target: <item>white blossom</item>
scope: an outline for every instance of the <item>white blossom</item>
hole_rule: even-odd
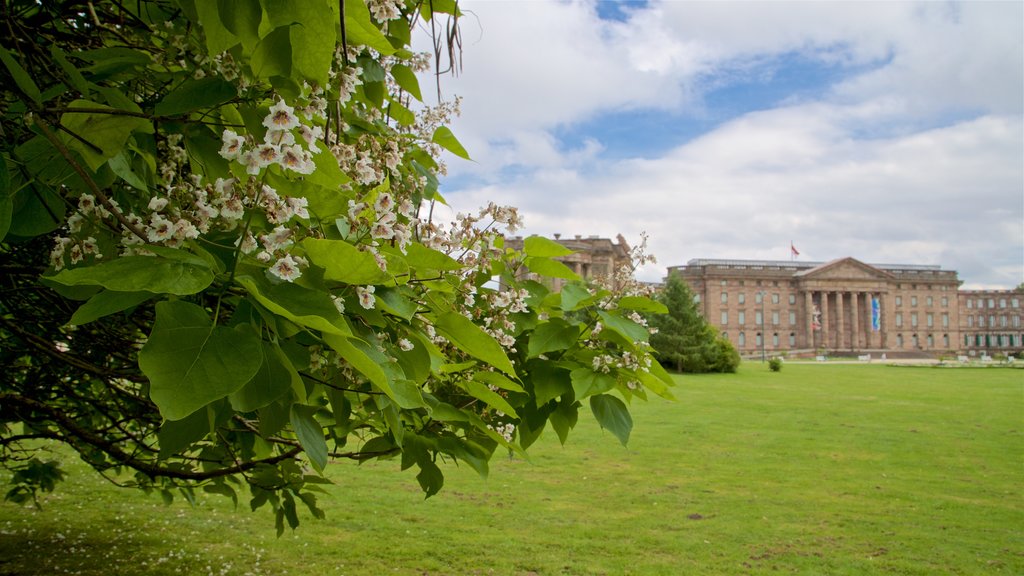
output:
[[[269,108],[269,113],[263,121],[263,125],[269,129],[274,130],[289,130],[299,126],[299,121],[297,117],[294,113],[294,109],[287,105],[282,99]]]
[[[300,277],[301,273],[299,269],[298,264],[291,255],[286,255],[278,259],[275,263],[269,270],[270,273],[282,280],[291,282]]]
[[[361,286],[356,289],[360,305],[365,309],[373,309],[375,306],[375,298],[374,294],[375,290],[374,286],[370,285],[363,287]]]

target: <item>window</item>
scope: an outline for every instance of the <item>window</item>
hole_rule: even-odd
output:
[[[790,294],[789,297],[789,304],[791,305],[795,305],[796,303],[796,295],[794,294]]]
[[[720,286],[727,286],[727,281],[725,280],[721,280],[720,282]]]
[[[728,324],[728,311],[723,310],[721,313],[721,323],[723,326]]]
[[[1012,326],[1015,328],[1019,328],[1021,324],[1021,318],[1018,316],[1013,316],[1012,319]]]
[[[920,348],[919,339],[918,335],[917,334],[913,334],[911,338],[912,338],[912,343],[911,341],[912,348],[916,349]]]
[[[737,296],[737,300],[738,304],[745,304],[745,294],[740,292]]]
[[[933,335],[929,334],[926,339],[927,343],[927,346],[929,349],[934,348],[934,339]]]
[[[796,312],[794,311],[790,311],[789,314],[789,324],[792,325],[796,325]]]
[[[1002,315],[1000,317],[1000,327],[1004,328],[1008,326],[1008,322],[1007,317],[1008,316]]]
[[[762,333],[758,332],[756,335],[756,346],[760,347],[761,345],[762,347],[762,342],[763,338]]]
[[[903,348],[904,346],[904,342],[903,335],[901,334],[897,334],[896,340],[897,348]]]
[[[755,295],[755,303],[759,304],[762,303],[763,299],[763,292],[757,292]]]
[[[948,307],[948,297],[945,297],[945,296],[941,298],[941,306],[944,307]]]
[[[988,301],[988,308],[993,309],[991,308],[995,308],[995,302],[994,298],[989,298]]]
[[[763,320],[761,311],[756,311],[755,314],[755,325],[759,326],[763,324]]]
[[[796,337],[795,333],[790,333],[789,336],[789,346],[791,347],[795,347],[796,345]]]
[[[928,296],[926,299],[926,306],[930,307],[933,306],[933,298],[932,296]]]
[[[916,312],[912,312],[910,317],[911,321],[911,326],[913,327],[917,327],[918,325],[918,313]]]
[[[974,326],[974,316],[970,314],[967,318],[967,322],[968,328],[973,328]]]
[[[943,348],[948,349],[950,348],[950,338],[948,334],[944,334],[943,337]]]
[[[699,294],[695,294],[693,298],[694,302],[698,304],[701,302],[701,295]]]
[[[1005,298],[1001,298],[999,301],[999,308],[1006,308],[1007,306],[1007,301]]]
[[[980,328],[984,328],[986,324],[985,323],[985,319],[984,315],[979,314],[977,318],[977,326]]]
[[[995,327],[996,325],[995,316],[993,315],[989,315],[988,320],[988,326],[991,327]]]
[[[911,296],[911,305],[912,307],[916,307],[918,304],[917,296]]]
[[[780,322],[780,313],[777,311],[773,311],[772,314],[772,324],[777,326]]]
[[[902,297],[898,295],[896,296],[895,297],[895,306],[902,306]]]
[[[742,348],[743,347],[745,346],[745,333],[741,331],[738,335],[738,341],[737,339],[738,346]]]
[[[949,326],[949,314],[947,313],[943,313],[942,316],[942,327],[944,328],[948,328]]]
[[[738,314],[738,324],[743,325],[745,324],[745,311],[739,311]]]
[[[773,293],[771,296],[771,300],[772,304],[778,304],[780,301],[780,295],[777,293]]]
[[[728,293],[726,292],[722,292],[721,295],[721,303],[725,304],[728,303]]]
[[[934,326],[934,321],[933,314],[931,313],[927,313],[926,316],[926,324],[929,328]]]
[[[903,325],[903,313],[898,311],[895,315],[895,326],[898,327],[902,327]]]
[[[967,299],[966,302],[966,307],[969,309],[973,308],[973,300],[971,299]]]
[[[772,344],[773,348],[778,348],[779,346],[779,342],[780,342],[778,333],[774,333],[773,335]]]
[[[1012,298],[1011,301],[1011,306],[1014,308],[1018,308],[1020,307],[1019,300],[1018,298]]]

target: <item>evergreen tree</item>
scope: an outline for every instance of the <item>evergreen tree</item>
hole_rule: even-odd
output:
[[[679,372],[735,372],[739,362],[739,354],[729,341],[719,335],[700,313],[692,291],[687,284],[675,275],[670,275],[658,300],[668,308],[668,313],[650,318],[650,324],[659,330],[649,340],[659,362],[673,366]]]

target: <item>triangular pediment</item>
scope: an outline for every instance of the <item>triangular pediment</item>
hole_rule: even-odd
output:
[[[799,272],[795,275],[803,279],[828,280],[895,280],[894,276],[890,273],[864,263],[851,257],[847,257],[828,262],[807,270]]]

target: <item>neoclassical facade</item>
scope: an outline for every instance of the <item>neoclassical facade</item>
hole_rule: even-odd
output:
[[[848,257],[826,262],[766,261],[695,259],[682,266],[669,267],[668,274],[677,274],[687,282],[699,300],[706,319],[723,333],[744,354],[816,353],[883,354],[986,354],[1024,351],[1024,330],[1021,326],[1023,292],[1013,291],[960,292],[957,272],[936,266],[869,264]],[[984,312],[978,315],[978,306],[984,306]]]
[[[621,267],[631,265],[630,246],[620,233],[615,240],[594,235],[586,237],[577,234],[572,238],[564,238],[559,234],[555,234],[553,240],[559,244],[573,251],[572,254],[556,259],[567,265],[571,270],[584,279],[593,280],[612,277]],[[505,238],[505,247],[522,251],[525,240],[520,236]],[[536,275],[536,279],[546,282],[552,290],[559,291],[566,281],[558,278],[542,278]]]

